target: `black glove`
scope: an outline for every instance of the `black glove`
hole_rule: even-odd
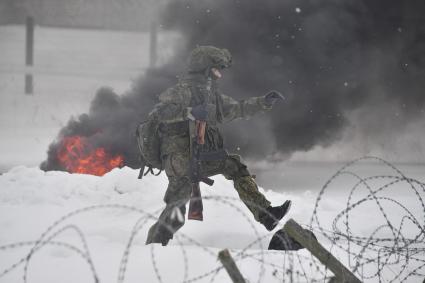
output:
[[[206,121],[208,115],[208,111],[206,107],[206,105],[201,104],[192,108],[191,113],[196,120],[201,121]]]
[[[275,90],[270,90],[265,96],[265,104],[269,106],[271,106],[279,100],[285,100],[285,97],[279,92]]]

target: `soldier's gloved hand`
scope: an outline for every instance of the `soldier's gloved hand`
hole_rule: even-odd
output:
[[[265,96],[265,104],[269,106],[271,106],[279,100],[283,101],[286,98],[280,92],[275,90],[270,90]]]
[[[192,108],[191,113],[194,118],[199,121],[206,121],[208,115],[208,111],[206,107],[206,105],[201,104]]]

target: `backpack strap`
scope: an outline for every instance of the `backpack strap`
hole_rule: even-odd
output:
[[[144,174],[145,165],[143,164],[140,169],[138,177],[138,179],[142,179],[143,175],[144,176],[143,172]]]
[[[150,172],[153,176],[154,175],[153,168],[152,166],[148,166],[148,168],[144,174],[142,175],[145,176]]]
[[[161,170],[158,171],[160,172],[156,173],[153,171],[153,167],[150,165],[149,165],[145,173],[144,170],[145,165],[142,169],[141,167],[141,172],[140,170],[139,176],[144,175],[142,176],[146,176],[149,172],[150,173],[155,176],[161,175],[159,174],[163,171]],[[140,177],[139,179],[141,179]]]

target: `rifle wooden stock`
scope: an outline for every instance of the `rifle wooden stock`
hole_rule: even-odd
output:
[[[197,183],[193,183],[192,186],[191,198],[190,199],[189,208],[188,219],[190,220],[194,220],[203,221],[203,205],[199,182]]]
[[[201,178],[198,180],[192,180],[192,190],[190,199],[189,208],[188,219],[202,221],[203,219],[203,205],[201,193],[199,183],[201,181],[211,186],[214,181],[208,178]],[[206,121],[201,121],[195,120],[195,132],[196,138],[194,142],[200,145],[205,144]],[[192,166],[192,170],[197,170],[195,175],[198,179],[200,170],[199,164],[195,164],[194,169]],[[192,152],[192,154],[199,155],[199,152]]]

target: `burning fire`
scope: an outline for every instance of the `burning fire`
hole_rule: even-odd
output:
[[[69,137],[65,137],[61,142],[61,147],[58,151],[57,157],[62,166],[70,173],[80,173],[101,176],[110,171],[114,168],[122,166],[124,160],[121,155],[113,156],[107,152],[103,147],[94,148],[88,143],[86,138],[78,136],[71,136]]]

